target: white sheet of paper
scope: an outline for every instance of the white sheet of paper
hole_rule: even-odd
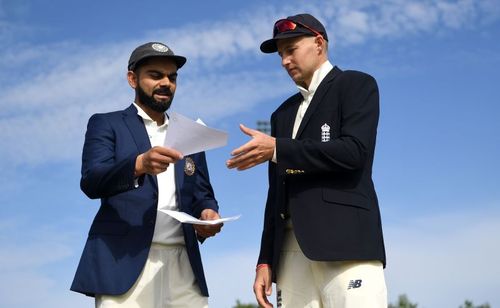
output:
[[[164,147],[169,147],[177,150],[183,154],[184,156],[212,149],[227,145],[228,135],[226,132],[208,127],[200,120],[194,121],[178,113],[172,112],[169,117],[169,122],[164,143]]]
[[[240,215],[229,217],[213,220],[200,220],[184,212],[169,210],[161,210],[160,208],[160,211],[167,214],[182,223],[185,223],[201,225],[213,225],[225,222],[232,221],[239,219],[242,216]]]

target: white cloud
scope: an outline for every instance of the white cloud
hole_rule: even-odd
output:
[[[2,278],[0,281],[0,305],[3,307],[15,308],[34,307],[41,307],[64,308],[70,307],[75,308],[87,308],[93,306],[93,298],[88,297],[69,291],[69,282],[66,280],[59,280],[55,277],[42,272],[37,272],[29,269],[12,272],[2,273]]]
[[[175,29],[162,29],[146,33],[144,38],[93,46],[87,46],[73,42],[58,42],[45,45],[38,43],[34,49],[27,41],[3,47],[0,63],[0,102],[2,109],[0,120],[0,154],[3,163],[13,166],[21,163],[36,164],[52,161],[75,159],[79,154],[87,119],[93,113],[123,108],[131,102],[133,94],[125,82],[125,68],[129,50],[144,40],[168,37],[175,51],[188,56],[190,68],[186,68],[183,83],[179,88],[176,103],[181,110],[197,110],[199,116],[214,119],[222,119],[248,110],[260,103],[289,91],[283,84],[289,82],[284,74],[276,75],[279,65],[267,68],[256,69],[252,63],[261,61],[258,48],[261,41],[270,36],[272,21],[293,12],[308,11],[316,15],[326,24],[333,42],[341,48],[375,39],[387,37],[401,37],[416,33],[426,32],[448,28],[454,29],[479,23],[485,17],[498,18],[498,5],[495,1],[478,2],[469,0],[455,1],[412,1],[392,0],[375,4],[371,1],[311,2],[307,4],[292,4],[278,9],[272,6],[237,13],[231,18],[215,22],[208,21],[188,24]],[[24,68],[20,73],[18,67]]]
[[[440,12],[444,23],[448,27],[456,29],[460,28],[464,24],[473,21],[474,17],[478,14],[473,0],[462,0],[455,3],[451,3],[444,1],[439,1],[436,5]]]
[[[0,237],[0,269],[2,272],[23,271],[29,268],[37,268],[54,263],[71,256],[72,252],[69,246],[72,232],[68,232],[62,233],[53,226],[38,226],[35,228],[30,227],[31,224],[25,221],[3,220],[0,223],[0,229],[2,232],[2,237]]]
[[[349,29],[349,34],[344,36],[346,43],[358,43],[362,42],[365,38],[370,29],[370,26],[368,20],[368,14],[364,12],[354,10],[346,12],[344,15],[339,16],[337,23],[340,29],[344,28]]]
[[[440,32],[450,29],[454,30],[472,27],[482,24],[487,20],[491,22],[499,18],[500,3],[492,1],[485,2],[472,0],[448,1],[439,0],[427,1],[417,1],[397,0],[385,1],[375,4],[371,1],[362,1],[340,2],[326,4],[331,7],[325,11],[330,12],[330,16],[323,13],[318,14],[329,25],[328,29],[333,29],[333,36],[335,44],[344,47],[379,38],[396,38],[408,36],[409,34],[435,32]]]
[[[125,67],[129,55],[122,50],[131,50],[140,42],[130,41],[117,44],[94,47],[79,47],[72,44],[59,44],[55,46],[37,49],[38,54],[33,50],[23,50],[20,57],[27,61],[42,60],[47,53],[48,57],[45,62],[55,64],[50,69],[45,64],[45,69],[18,85],[7,88],[0,95],[0,100],[4,106],[0,127],[1,142],[6,146],[2,147],[3,156],[14,165],[22,163],[39,164],[48,161],[67,160],[79,158],[86,121],[92,113],[125,108],[133,100],[133,93],[125,81]],[[175,104],[182,110],[189,112],[196,110],[196,116],[205,117],[215,120],[247,110],[264,99],[277,96],[286,91],[288,87],[280,87],[280,91],[275,90],[270,80],[276,80],[274,70],[270,72],[236,72],[228,74],[221,72],[215,75],[211,67],[197,69],[198,64],[220,62],[220,65],[233,65],[224,59],[249,50],[257,41],[255,32],[259,27],[245,27],[238,31],[239,39],[227,34],[234,22],[228,21],[200,28],[204,31],[194,31],[195,25],[190,25],[168,35],[169,31],[156,31],[156,37],[172,37],[178,52],[186,55],[189,59],[192,69],[185,75],[175,99]],[[188,33],[198,33],[192,37]],[[10,67],[10,62],[4,64]]]
[[[0,223],[0,271],[2,278],[0,282],[0,306],[13,308],[30,307],[86,307],[90,306],[89,299],[69,291],[71,281],[75,268],[68,268],[68,260],[79,255],[74,246],[79,246],[80,236],[76,234],[74,228],[67,228],[68,224],[75,228],[75,224],[69,224],[67,220],[57,225],[41,225],[26,221],[21,221],[12,219],[8,220],[2,219]]]
[[[175,98],[175,108],[186,114],[192,114],[196,116],[201,116],[214,121],[225,117],[252,110],[258,103],[267,99],[275,98],[290,92],[289,81],[283,72],[266,72],[262,71],[249,74],[244,72],[240,72],[225,74],[207,74],[203,78],[197,79],[191,78],[182,83]]]
[[[406,294],[421,307],[457,307],[467,299],[471,299],[477,304],[487,302],[493,307],[500,305],[500,297],[497,292],[500,273],[500,267],[496,266],[497,262],[500,257],[500,213],[498,209],[486,208],[476,204],[475,211],[459,212],[451,213],[446,215],[440,214],[434,217],[428,217],[413,219],[409,217],[400,225],[386,227],[385,231],[388,256],[388,265],[386,271],[387,281],[391,300],[395,300],[399,294]]]
[[[18,22],[15,17],[26,10],[28,3],[23,3],[27,1],[10,1],[0,0],[0,52],[6,47],[11,45],[14,42],[18,42],[18,34],[24,34],[29,33],[34,29],[29,25]],[[0,64],[2,61],[0,58]]]

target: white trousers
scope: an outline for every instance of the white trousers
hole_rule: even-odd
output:
[[[286,229],[285,239],[280,258],[280,263],[277,280],[277,306],[284,308],[303,308],[387,308],[387,293],[382,263],[378,261],[345,261],[325,262],[313,261],[306,258],[300,249],[292,229]]]
[[[97,308],[208,308],[208,298],[202,295],[197,284],[184,246],[172,246],[157,244],[153,243],[150,250],[145,266],[137,281],[128,292],[120,296],[96,295],[95,302]]]

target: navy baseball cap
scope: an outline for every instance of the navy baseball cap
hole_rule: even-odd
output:
[[[138,47],[133,51],[130,57],[128,64],[128,70],[132,71],[138,66],[139,62],[147,58],[154,57],[164,57],[171,58],[176,64],[178,69],[182,67],[186,63],[187,59],[184,57],[179,55],[175,55],[172,49],[171,49],[166,45],[162,43],[158,42],[149,42]]]
[[[297,14],[299,15],[290,16],[284,19],[277,20],[273,28],[273,38],[264,41],[260,46],[261,51],[265,53],[272,53],[277,51],[276,41],[280,39],[289,38],[307,35],[308,36],[314,36],[321,35],[327,42],[328,40],[327,33],[322,23],[313,16],[309,14]]]

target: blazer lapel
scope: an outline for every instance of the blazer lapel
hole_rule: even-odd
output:
[[[325,77],[318,87],[315,94],[302,120],[296,135],[296,139],[298,139],[305,128],[312,115],[315,111],[325,95],[329,89],[328,84],[333,81],[333,79],[341,73],[341,70],[335,66]],[[294,121],[292,119],[292,124]]]
[[[137,147],[139,154],[147,151],[151,149],[151,145],[146,129],[142,120],[138,114],[137,115],[137,111],[136,106],[132,105],[123,111],[123,117],[124,121],[130,132]],[[154,182],[157,187],[157,180],[156,176],[152,176]]]
[[[178,198],[180,198],[180,189],[182,188],[184,180],[184,171],[185,159],[181,159],[183,160],[180,160],[174,164],[174,171],[176,190],[177,195],[178,193]]]
[[[174,165],[175,188],[175,193],[177,196],[177,201],[179,206],[179,210],[183,210],[182,203],[181,192],[182,184],[184,184],[184,165],[187,161],[184,159],[182,159],[177,162]]]
[[[302,100],[302,96],[299,92],[296,96],[292,98],[293,102],[291,106],[287,109],[285,115],[284,113],[283,130],[283,135],[279,135],[276,137],[284,137],[288,138],[292,137],[293,129],[296,115],[298,111],[298,109]]]

